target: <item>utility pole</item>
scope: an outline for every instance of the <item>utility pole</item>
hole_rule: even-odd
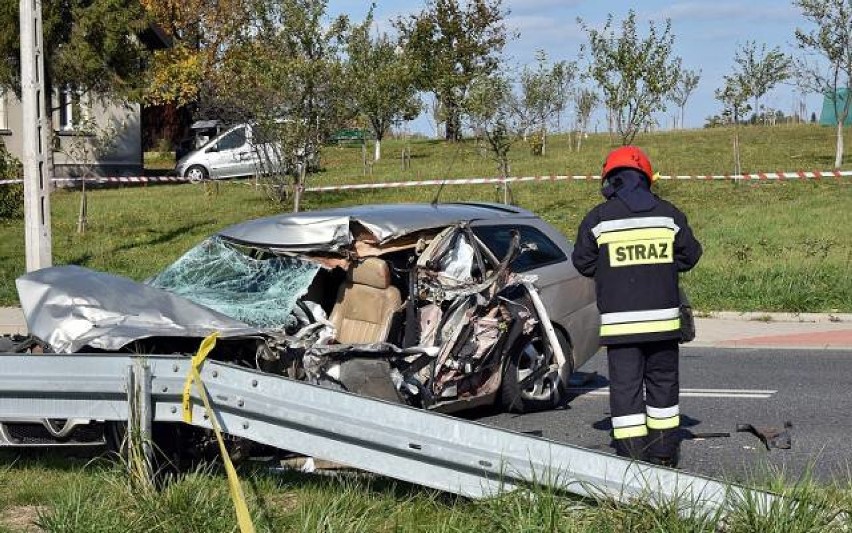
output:
[[[47,175],[48,168],[45,151],[50,149],[50,117],[45,116],[51,94],[45,94],[44,79],[44,62],[42,28],[42,0],[20,0],[21,82],[23,117],[23,153],[26,266],[27,272],[52,266],[52,245],[50,211],[50,198],[51,176]]]

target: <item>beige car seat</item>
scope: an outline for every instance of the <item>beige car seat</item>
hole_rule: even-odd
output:
[[[337,342],[347,344],[375,343],[387,340],[394,314],[401,306],[401,296],[399,290],[391,285],[390,269],[386,262],[378,258],[368,258],[360,264],[349,270],[347,281],[340,288],[330,318],[337,331]]]

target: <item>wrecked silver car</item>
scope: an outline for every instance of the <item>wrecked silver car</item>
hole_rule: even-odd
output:
[[[593,284],[576,272],[570,262],[571,244],[554,228],[524,209],[496,204],[403,204],[362,206],[269,217],[232,226],[196,246],[145,284],[75,266],[56,267],[28,274],[16,281],[30,333],[50,352],[86,352],[193,353],[203,337],[219,331],[220,341],[211,357],[339,389],[445,412],[498,403],[505,409],[517,412],[551,408],[562,402],[569,375],[597,351],[599,322]]]

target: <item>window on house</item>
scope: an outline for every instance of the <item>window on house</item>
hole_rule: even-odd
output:
[[[7,95],[5,89],[0,88],[0,130],[8,130],[7,111]]]
[[[65,87],[59,91],[58,99],[59,117],[59,129],[63,131],[72,131],[80,127],[88,118],[88,103],[85,94],[80,90],[70,87]]]

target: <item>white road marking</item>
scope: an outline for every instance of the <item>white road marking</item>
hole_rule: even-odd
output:
[[[680,390],[680,397],[719,398],[746,399],[768,399],[778,392],[777,390],[728,389],[697,389],[685,388]],[[581,396],[609,396],[609,388],[574,387],[568,389],[569,393],[575,394]]]

